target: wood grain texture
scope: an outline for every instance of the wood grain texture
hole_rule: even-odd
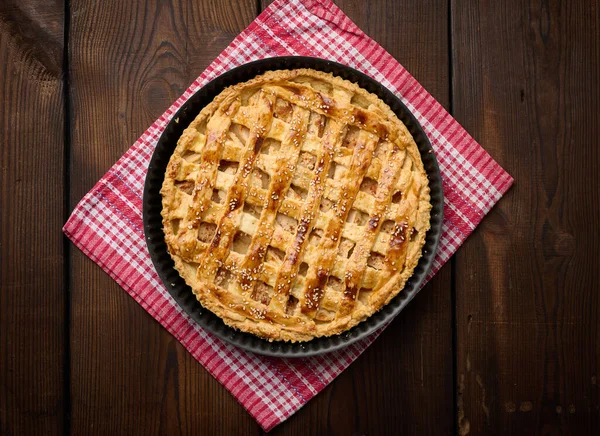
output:
[[[327,388],[289,420],[268,434],[285,435],[327,434],[332,435],[368,434],[379,435],[393,434],[414,435],[436,434],[445,435],[452,433],[454,426],[453,379],[452,367],[451,270],[447,264],[363,355],[344,372]],[[378,0],[369,2],[337,0],[336,4],[361,28],[384,47],[424,85],[435,98],[447,107],[449,103],[448,32],[448,4],[445,0],[411,1]],[[263,1],[263,7],[271,2]]]
[[[64,398],[64,334],[65,306],[63,272],[63,238],[60,230],[64,216],[63,179],[63,133],[64,129],[62,69],[63,61],[63,4],[57,1],[2,1],[0,5],[0,181],[0,435],[31,434],[61,434],[64,428],[63,414]]]
[[[600,255],[599,125],[600,9],[595,1],[467,1],[452,1],[452,36],[454,48],[454,109],[456,117],[515,178],[515,185],[458,253],[456,267],[458,350],[457,363],[461,434],[555,434],[592,435],[600,434],[599,398],[597,380],[600,361],[599,275]]]
[[[153,121],[172,103],[220,52],[255,17],[255,2],[106,1],[96,2],[73,0],[70,38],[71,56],[71,92],[73,112],[72,161],[72,204],[79,200]],[[78,250],[74,250],[72,288],[72,433],[80,434],[258,434],[258,426],[232,396],[195,361],[183,347],[98,267]]]
[[[452,323],[451,272],[447,265],[360,359],[298,413],[270,433],[275,435],[426,434],[553,434],[594,435],[600,433],[600,317],[600,175],[600,7],[592,0],[491,1],[441,0],[335,0],[350,18],[398,59],[445,107],[452,105],[455,116],[516,179],[515,185],[455,256],[456,326]],[[0,3],[0,178],[0,434],[262,434],[260,428],[236,401],[188,352],[91,261],[75,248],[70,256],[71,271],[66,275],[61,229],[67,200],[73,207],[117,159],[269,1],[231,0],[224,2],[177,0],[158,1],[6,0]],[[70,9],[69,54],[70,135],[65,137],[64,65],[64,8]],[[452,329],[457,329],[456,377],[453,381]],[[71,326],[66,315],[66,287],[71,283]],[[452,55],[452,85],[450,81],[449,43]],[[67,170],[72,186],[63,189]]]

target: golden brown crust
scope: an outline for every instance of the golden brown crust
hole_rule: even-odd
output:
[[[273,71],[226,89],[203,109],[182,135],[168,165],[162,189],[165,239],[176,268],[202,304],[230,326],[272,340],[299,341],[341,333],[374,314],[403,289],[419,260],[429,225],[431,204],[427,177],[416,144],[404,125],[378,97],[352,83],[333,75],[309,69]]]

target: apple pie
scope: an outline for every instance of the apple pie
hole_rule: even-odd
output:
[[[419,260],[430,223],[430,200],[428,180],[417,146],[406,127],[383,101],[355,84],[330,74],[309,69],[272,71],[224,90],[206,106],[183,133],[169,162],[161,190],[163,223],[166,242],[176,268],[202,305],[232,327],[270,340],[305,341],[346,331],[378,311],[403,289]]]

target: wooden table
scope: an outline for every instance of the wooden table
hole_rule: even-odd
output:
[[[462,434],[600,434],[598,381],[600,360],[600,150],[600,7],[596,1],[572,0],[450,0],[336,0],[337,4],[364,30],[399,60],[516,179],[515,185],[444,268],[372,346],[330,386],[271,434]],[[126,0],[3,0],[0,4],[0,139],[1,153],[0,434],[261,434],[260,428],[227,391],[105,273],[64,238],[60,229],[74,206],[115,161],[268,3],[252,0]]]

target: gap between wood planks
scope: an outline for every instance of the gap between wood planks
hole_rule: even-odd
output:
[[[462,408],[462,398],[458,398],[463,394],[459,392],[457,352],[458,348],[458,336],[456,306],[457,295],[456,290],[456,259],[454,255],[450,258],[451,282],[451,317],[452,339],[452,367],[453,389],[453,406],[454,434],[463,434],[466,429],[468,434],[468,428],[464,428],[463,425],[468,426],[468,419],[463,424],[464,411]],[[448,0],[448,7],[447,11],[448,21],[447,27],[448,37],[448,64],[449,78],[448,82],[449,90],[449,106],[448,111],[453,117],[454,115],[453,77],[454,79],[453,60],[452,19],[452,0]],[[459,418],[459,413],[463,416]]]
[[[70,0],[65,0],[64,3],[62,83],[63,89],[64,133],[64,148],[63,183],[64,209],[63,224],[66,222],[71,212],[71,205],[70,201],[71,191],[71,130],[72,126],[70,92],[70,78],[69,71],[70,67],[69,46],[70,16]],[[63,418],[64,432],[71,435],[71,342],[71,275],[72,245],[69,239],[63,234],[63,251],[64,259],[63,263],[64,303],[65,310],[64,319],[64,342],[63,383],[63,393],[64,397]]]

